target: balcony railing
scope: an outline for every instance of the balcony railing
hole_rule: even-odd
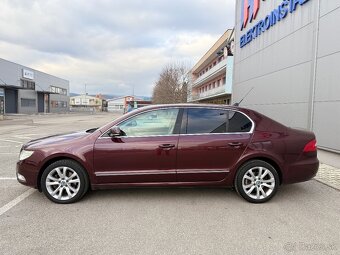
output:
[[[214,78],[214,75],[223,70],[224,71],[226,72],[226,68],[227,60],[226,58],[219,63],[217,64],[209,70],[195,80],[193,82],[193,87],[195,87],[201,84],[211,78]]]
[[[225,84],[223,85],[218,87],[204,92],[202,93],[194,93],[192,96],[192,101],[202,99],[216,95],[222,94],[222,93],[226,92],[225,89]]]

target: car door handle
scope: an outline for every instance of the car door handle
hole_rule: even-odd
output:
[[[230,146],[233,147],[240,147],[244,144],[240,142],[232,142],[227,144]]]
[[[162,144],[158,146],[160,147],[158,148],[166,149],[170,149],[175,147],[175,144]]]

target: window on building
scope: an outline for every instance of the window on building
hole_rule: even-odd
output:
[[[67,108],[67,101],[60,101],[52,100],[51,103],[52,108]]]
[[[36,107],[36,100],[34,99],[29,99],[21,98],[21,107]]]
[[[67,95],[67,89],[62,88],[54,86],[50,86],[50,92],[63,95]]]
[[[223,84],[226,84],[226,77],[223,77]]]
[[[21,79],[21,86],[24,88],[35,90],[35,82],[27,80],[25,80]]]

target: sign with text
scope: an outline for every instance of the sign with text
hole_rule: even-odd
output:
[[[240,37],[240,48],[242,48],[267,30],[274,26],[279,22],[284,19],[290,14],[294,13],[299,5],[302,6],[310,0],[283,0],[282,3],[277,6],[277,8],[272,11],[262,19],[261,19],[252,27],[244,34]],[[255,20],[258,12],[260,8],[260,0],[241,0],[241,31],[246,28],[247,24]]]
[[[22,70],[23,74],[22,73],[23,77],[24,78],[28,78],[26,79],[34,80],[34,73],[35,72],[25,69]]]

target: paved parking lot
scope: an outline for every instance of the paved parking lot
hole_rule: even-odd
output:
[[[258,205],[250,204],[239,198],[232,189],[177,189],[173,188],[155,189],[128,189],[91,192],[79,202],[71,205],[58,205],[51,202],[39,192],[19,184],[15,179],[15,165],[21,145],[29,140],[47,135],[84,129],[99,126],[115,118],[112,114],[102,114],[88,115],[71,114],[65,115],[30,116],[11,121],[0,122],[0,254],[153,254],[336,254],[340,254],[340,195],[339,191],[314,180],[304,183],[281,187],[275,198],[268,203]]]

